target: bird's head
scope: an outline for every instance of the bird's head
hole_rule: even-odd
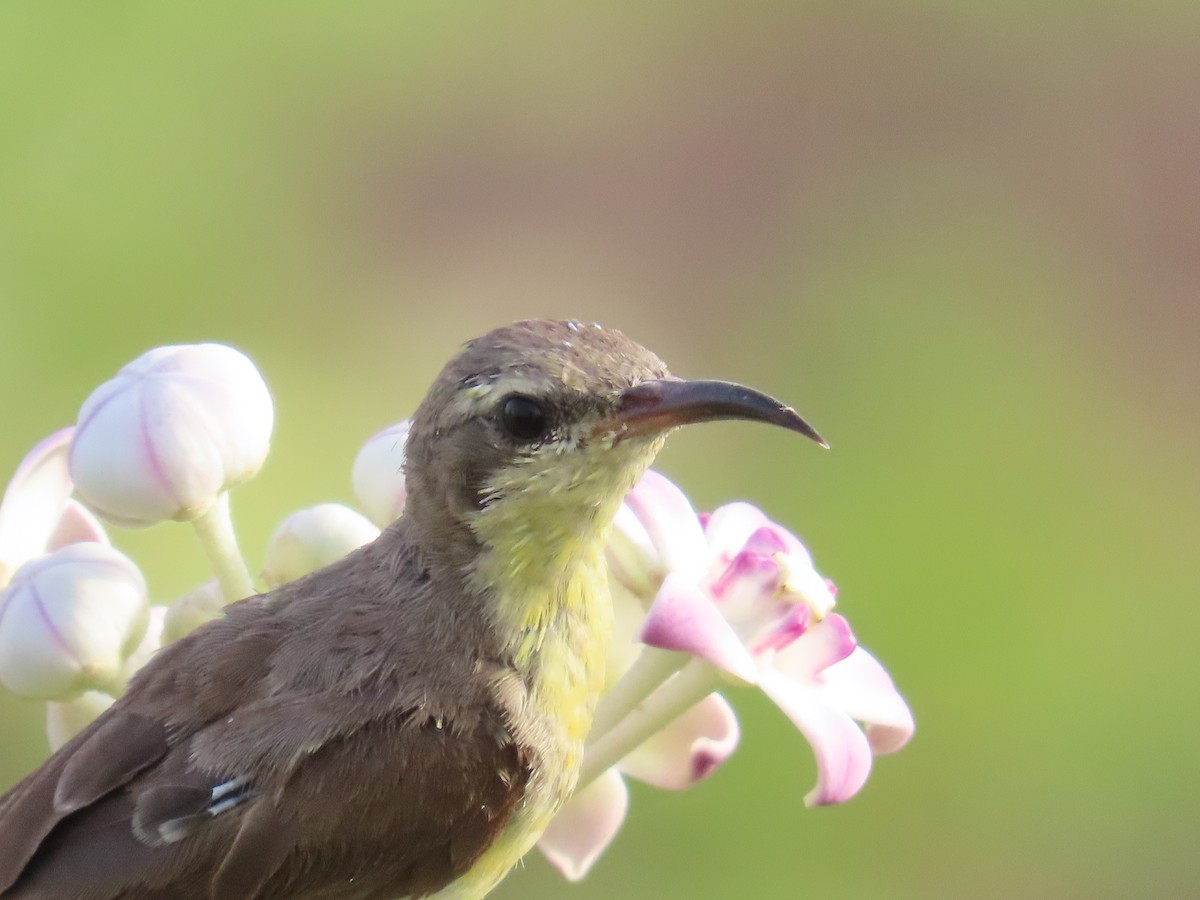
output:
[[[533,319],[498,329],[470,342],[441,372],[414,417],[406,447],[407,515],[413,517],[431,543],[445,549],[464,544],[462,560],[478,562],[489,554],[503,559],[508,567],[533,567],[538,560],[560,569],[605,533],[620,502],[654,458],[669,431],[683,424],[721,419],[751,419],[779,425],[822,440],[795,412],[760,392],[725,382],[674,379],[658,356],[618,332],[596,325]],[[478,555],[479,549],[500,551]]]

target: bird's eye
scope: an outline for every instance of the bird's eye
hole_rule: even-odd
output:
[[[513,437],[522,441],[533,441],[545,436],[550,428],[550,418],[545,407],[541,402],[524,395],[514,394],[504,399],[500,405],[501,422],[505,430]]]

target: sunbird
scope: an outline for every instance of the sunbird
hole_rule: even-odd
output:
[[[532,320],[497,329],[467,344],[444,368],[415,413],[406,448],[407,507],[376,541],[312,575],[227,606],[223,616],[159,651],[104,714],[0,799],[0,898],[230,900],[435,897],[471,900],[485,896],[533,845],[574,788],[603,677],[612,620],[603,547],[617,508],[677,426],[736,418],[774,424],[825,442],[794,410],[762,393],[733,383],[675,379],[657,356],[617,331],[575,322]]]

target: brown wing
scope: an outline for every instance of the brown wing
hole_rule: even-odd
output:
[[[92,818],[83,814],[97,807],[110,819],[115,813],[114,794],[129,802],[124,789],[174,770],[164,766],[171,753],[212,720],[248,698],[260,680],[264,664],[260,636],[251,629],[243,642],[235,638],[223,643],[226,659],[213,659],[217,666],[203,686],[181,692],[179,684],[201,670],[187,664],[205,653],[205,636],[200,632],[162,651],[134,680],[127,695],[0,800],[0,897],[5,897],[47,839],[68,822]]]
[[[275,606],[253,599],[231,607],[226,616],[162,651],[135,679],[125,697],[0,801],[0,898],[107,900],[114,898],[391,897],[429,893],[467,869],[503,827],[523,793],[528,774],[525,756],[508,735],[473,659],[443,652],[381,654],[365,667],[360,660],[387,640],[384,624],[339,628],[344,654],[301,635],[294,614],[280,624]],[[438,662],[436,681],[412,667],[413,658]],[[332,627],[314,616],[312,630]],[[343,607],[357,622],[362,609]],[[347,689],[347,676],[360,675]]]
[[[373,722],[349,735],[328,742],[300,761],[290,773],[248,787],[244,801],[217,815],[206,814],[217,782],[187,768],[186,754],[177,749],[126,785],[62,820],[37,849],[6,898],[213,898],[217,900],[266,900],[270,898],[389,898],[432,894],[467,870],[503,828],[522,796],[529,772],[526,758],[498,725],[499,717],[487,711],[465,730],[452,722],[401,720]],[[154,843],[164,824],[197,819],[181,839]]]
[[[67,817],[91,805],[127,783],[141,772],[157,764],[169,750],[164,724],[159,720],[142,716],[123,709],[114,709],[66,745],[46,763],[11,790],[0,803],[0,897],[14,883],[46,837]]]
[[[157,762],[167,750],[161,724],[117,712],[94,729],[66,746],[46,764],[15,787],[0,805],[0,892],[11,886],[46,837],[65,816],[88,805],[124,783],[137,772]],[[117,731],[127,734],[129,739],[110,744]],[[90,772],[85,766],[89,759],[97,764]],[[93,743],[91,738],[98,733],[99,741]]]
[[[529,774],[528,761],[488,713],[466,730],[451,722],[378,721],[349,737],[327,744],[301,765],[287,783],[261,799],[246,815],[242,827],[214,882],[215,900],[286,898],[349,898],[423,896],[441,889],[469,868],[503,828],[522,797]]]

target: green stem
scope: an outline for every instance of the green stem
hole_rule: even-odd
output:
[[[623,720],[633,710],[673,675],[685,666],[692,657],[685,654],[646,646],[634,663],[616,683],[600,698],[592,724],[590,740],[595,741]]]
[[[581,790],[660,730],[724,683],[719,669],[704,661],[692,659],[676,675],[647,697],[641,705],[631,711],[619,722],[587,745],[576,791]]]
[[[238,547],[231,518],[228,492],[223,492],[205,513],[193,521],[194,527],[228,604],[256,593],[249,570]]]

